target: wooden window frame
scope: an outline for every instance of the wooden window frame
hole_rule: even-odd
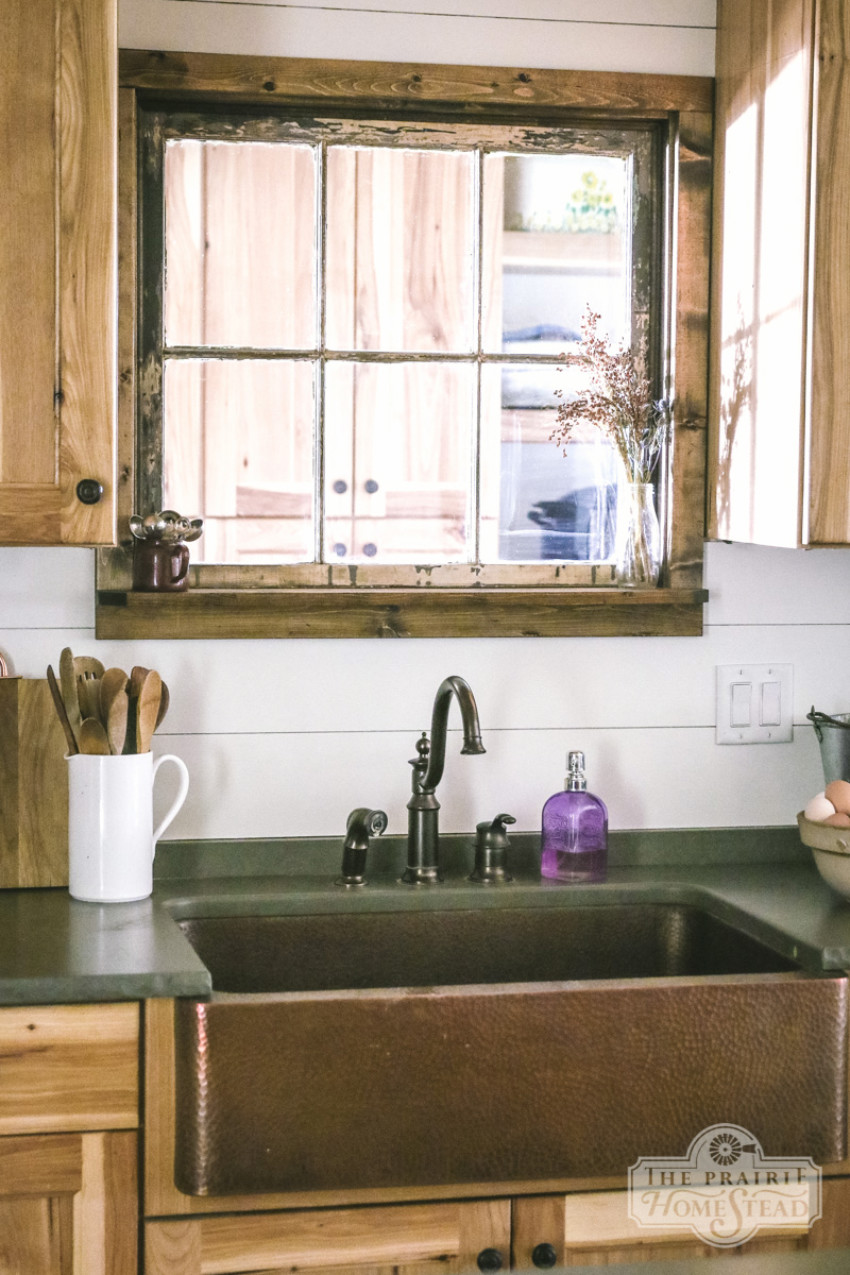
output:
[[[118,547],[98,553],[96,620],[98,638],[699,635],[702,631],[702,565],[708,369],[708,302],[713,80],[699,77],[313,60],[129,50],[119,57],[119,418]],[[322,585],[279,587],[274,566],[228,565],[192,569],[192,587],[183,594],[140,594],[131,590],[132,542],[128,528],[135,488],[137,162],[135,149],[137,104],[141,96],[222,103],[374,111],[474,120],[482,115],[509,123],[647,120],[668,121],[672,205],[665,270],[674,430],[663,482],[667,552],[663,588],[621,591],[610,584],[610,568],[578,566],[545,567],[529,584],[481,583],[468,565],[438,585],[424,569],[416,586],[352,585],[348,566],[328,566]]]

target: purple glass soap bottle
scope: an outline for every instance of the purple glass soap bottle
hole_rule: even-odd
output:
[[[607,807],[599,798],[587,792],[587,784],[584,771],[585,757],[582,751],[571,751],[568,755],[568,771],[563,792],[556,793],[544,805],[542,819],[542,854],[541,873],[545,877],[567,882],[600,882],[605,880],[607,871],[608,825]]]

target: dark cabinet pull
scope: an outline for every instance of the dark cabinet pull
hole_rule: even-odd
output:
[[[482,1272],[497,1271],[502,1269],[504,1261],[503,1255],[500,1250],[493,1248],[485,1248],[478,1254],[477,1261],[477,1266]]]
[[[344,557],[347,552],[347,548],[345,544],[340,542],[338,542],[333,545],[333,552],[338,557]]]
[[[370,494],[376,493],[379,489],[379,485],[377,481],[373,479],[365,480],[364,487],[366,492]]]
[[[347,490],[347,485],[346,481],[342,479],[338,479],[333,484],[333,491],[338,494],[344,494]]]
[[[98,480],[91,478],[82,479],[77,485],[76,490],[77,496],[81,503],[88,505],[95,505],[101,500],[104,490],[103,486]]]
[[[536,1268],[547,1269],[554,1267],[557,1261],[557,1254],[555,1248],[549,1243],[544,1242],[536,1245],[531,1254],[532,1263]]]
[[[363,552],[368,557],[374,557],[377,553],[377,546],[372,542],[368,542],[363,545]]]

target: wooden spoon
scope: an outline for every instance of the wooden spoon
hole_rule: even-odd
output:
[[[73,653],[69,647],[65,647],[60,654],[59,669],[61,691],[70,727],[76,736],[79,731],[82,719],[81,715]]]
[[[99,720],[92,717],[82,719],[79,737],[80,753],[91,755],[110,755],[110,747],[105,728]]]
[[[69,755],[77,755],[80,750],[69,720],[65,704],[52,666],[48,665],[47,670],[47,679],[55,707],[66,738]]]
[[[136,714],[136,752],[143,753],[150,751],[150,746],[161,704],[162,684],[160,674],[154,670],[149,670],[145,676],[138,696]]]
[[[111,753],[120,756],[124,750],[126,739],[129,702],[128,695],[128,676],[121,668],[110,668],[105,671],[100,682],[100,719],[105,725]]]

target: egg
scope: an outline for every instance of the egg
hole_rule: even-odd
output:
[[[820,792],[809,801],[805,807],[804,812],[804,816],[809,820],[816,822],[821,822],[826,820],[830,816],[836,813],[836,808],[830,800],[826,797],[824,792]]]
[[[827,825],[835,827],[850,827],[850,814],[843,812],[837,812],[820,821]]]
[[[843,780],[835,780],[826,786],[825,793],[826,799],[832,803],[837,812],[850,814],[850,782]]]

